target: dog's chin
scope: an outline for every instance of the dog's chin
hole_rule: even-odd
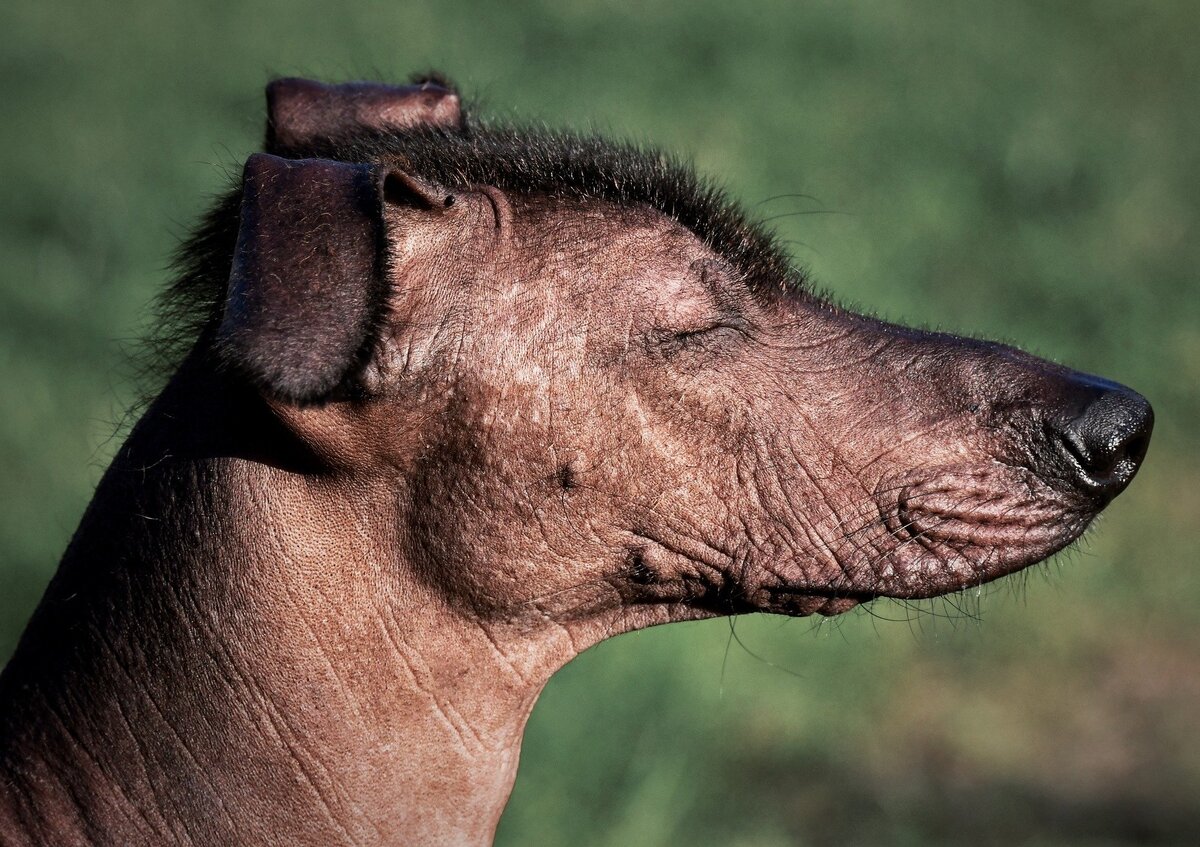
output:
[[[878,520],[871,529],[847,535],[836,553],[841,573],[818,586],[810,581],[771,588],[764,610],[793,615],[836,615],[876,598],[926,599],[974,588],[1044,560],[1081,537],[1097,510],[1018,467],[997,464],[982,468],[941,468],[887,484],[888,496],[876,498]]]
[[[1037,563],[1066,548],[1083,534],[1096,512],[1041,481],[1031,483],[1028,475],[1006,466],[966,474],[958,473],[902,487],[887,512],[885,550],[867,578],[874,582],[873,594],[901,599],[930,598],[985,584]]]
[[[769,588],[767,599],[754,610],[799,617],[815,615],[829,617],[839,615],[877,599],[917,600],[934,598],[978,587],[1045,560],[1071,544],[1086,528],[1088,519],[1076,519],[1066,531],[1048,531],[1025,537],[1020,543],[982,542],[978,539],[966,540],[927,539],[920,545],[899,549],[883,561],[878,579],[857,585],[845,584],[817,591],[805,586]]]
[[[833,596],[818,594],[795,593],[790,595],[786,592],[777,592],[773,598],[774,602],[764,611],[784,614],[795,617],[805,617],[814,615],[832,617],[848,611],[873,598],[862,596]]]
[[[931,540],[922,545],[920,551],[901,551],[888,563],[879,581],[876,596],[900,599],[927,599],[981,586],[1041,562],[1070,545],[1086,528],[1087,520],[1067,532],[1048,532],[1023,539],[1022,543],[1009,545],[993,543],[982,544],[976,541],[949,542],[942,540]]]

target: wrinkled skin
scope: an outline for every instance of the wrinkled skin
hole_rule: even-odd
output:
[[[305,163],[305,156],[378,106],[380,130],[426,121],[461,129],[456,95],[439,88],[339,87],[284,81],[274,85],[272,133],[297,160],[255,157],[248,167],[238,234],[214,272],[231,280],[222,323],[208,327],[111,466],[0,684],[0,839],[6,844],[488,844],[512,786],[524,723],[547,679],[581,650],[609,636],[654,624],[748,611],[832,615],[879,596],[924,598],[983,583],[1040,560],[1071,542],[1136,473],[1151,431],[1150,407],[1130,390],[991,344],[908,330],[844,312],[786,284],[755,283],[683,225],[648,206],[505,192],[493,185],[458,186],[453,194],[403,174],[403,161]],[[370,342],[336,387],[306,381],[310,359],[332,374],[366,327]],[[369,292],[385,292],[378,323],[344,318],[369,312]],[[356,260],[380,238],[389,261]]]
[[[657,216],[600,208],[580,210],[550,206],[508,213],[474,280],[437,286],[438,267],[416,288],[441,294],[424,303],[402,300],[394,311],[414,317],[381,353],[377,389],[402,420],[414,396],[433,435],[412,476],[413,496],[440,505],[411,530],[415,552],[436,550],[436,578],[486,618],[537,614],[570,621],[611,613],[615,631],[688,617],[756,610],[793,614],[836,613],[872,596],[927,597],[979,584],[1046,557],[1074,539],[1089,520],[1095,502],[1052,477],[1032,471],[1045,405],[1057,404],[1067,378],[1059,369],[1007,348],[907,330],[851,315],[798,292],[756,295],[689,233]],[[488,239],[489,215],[465,206],[450,254]],[[575,227],[588,234],[571,245],[562,233]],[[429,420],[431,399],[443,417]]]

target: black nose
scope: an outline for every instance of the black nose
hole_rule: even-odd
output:
[[[1136,473],[1146,452],[1153,427],[1154,417],[1150,404],[1139,394],[1113,383],[1090,384],[1089,399],[1075,417],[1065,416],[1058,422],[1051,422],[1051,431],[1057,438],[1078,483],[1084,488],[1104,498],[1114,497],[1127,485]]]

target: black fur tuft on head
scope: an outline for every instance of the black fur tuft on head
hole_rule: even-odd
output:
[[[611,203],[619,206],[651,208],[682,225],[739,271],[753,291],[801,291],[807,282],[768,232],[752,220],[717,187],[676,158],[650,148],[573,133],[505,126],[475,125],[468,130],[433,126],[388,132],[361,131],[350,137],[314,141],[304,155],[352,163],[378,163],[455,191],[489,184],[513,195]],[[212,329],[220,320],[238,228],[239,187],[221,200],[179,252],[176,263],[182,273],[161,298],[158,310],[160,321],[152,345],[161,368],[173,366],[196,342],[212,338]],[[415,79],[448,85],[440,76],[425,73]]]

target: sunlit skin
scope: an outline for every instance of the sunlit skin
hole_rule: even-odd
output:
[[[413,88],[333,88],[288,80],[272,86],[269,151],[251,158],[240,186],[193,245],[193,276],[221,280],[210,321],[112,464],[0,686],[0,835],[5,844],[488,844],[512,786],[525,721],[547,679],[584,648],[621,632],[674,621],[751,611],[830,616],[881,596],[921,599],[975,586],[1039,561],[1073,541],[1137,471],[1151,431],[1150,407],[1133,392],[994,344],[905,329],[849,313],[816,299],[793,277],[764,278],[776,257],[728,248],[742,236],[737,219],[684,223],[684,212],[599,196],[626,173],[598,174],[595,189],[516,191],[517,177],[447,184],[417,165],[440,143],[456,150],[466,174],[496,137],[465,131],[457,96],[434,80]],[[544,158],[560,143],[530,137],[528,148]],[[379,155],[359,159],[366,137]]]

